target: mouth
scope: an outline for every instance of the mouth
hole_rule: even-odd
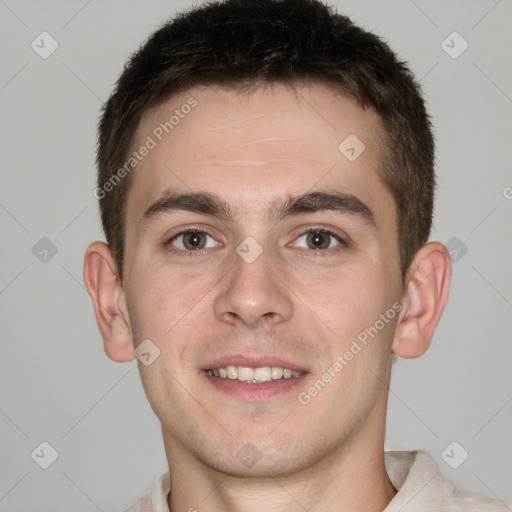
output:
[[[203,367],[203,374],[216,391],[220,392],[245,401],[264,401],[290,392],[302,383],[304,379],[309,372],[304,368],[294,363],[269,356],[250,357],[246,355],[233,355],[212,361]]]

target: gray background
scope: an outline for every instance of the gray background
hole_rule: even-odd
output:
[[[89,242],[103,238],[93,192],[96,124],[102,102],[106,100],[127,58],[151,32],[176,11],[192,4],[188,1],[46,1],[0,0],[0,33],[3,63],[0,69],[1,167],[0,209],[1,235],[0,296],[2,338],[0,414],[1,444],[0,511],[121,511],[151,489],[155,477],[167,468],[158,422],[145,399],[135,362],[116,364],[105,356],[90,301],[82,281],[83,254]],[[391,383],[386,447],[390,449],[425,449],[433,455],[445,475],[461,487],[512,502],[512,267],[512,169],[512,73],[510,68],[512,0],[444,1],[338,1],[338,8],[365,27],[380,33],[411,66],[424,87],[435,125],[439,182],[433,238],[449,244],[455,259],[450,299],[428,354],[416,360],[398,360]],[[46,30],[60,46],[44,60],[30,46]],[[58,459],[46,470],[38,466],[45,458],[30,455],[45,440],[58,452]],[[455,59],[465,43],[457,36],[446,37],[456,30],[470,47]],[[52,253],[43,237],[49,238],[58,252]],[[470,457],[453,470],[463,459],[465,449]]]

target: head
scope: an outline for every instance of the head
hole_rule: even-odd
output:
[[[425,352],[446,301],[450,274],[449,256],[441,243],[427,243],[432,221],[435,179],[433,136],[421,93],[410,72],[383,41],[315,0],[233,0],[209,3],[181,15],[158,30],[130,60],[104,110],[99,127],[97,195],[107,244],[93,243],[86,254],[85,277],[108,355],[119,362],[134,358],[133,348],[148,338],[154,354],[161,354],[149,366],[139,365],[146,393],[162,424],[168,454],[190,453],[209,466],[232,474],[280,474],[307,467],[341,447],[349,452],[371,438],[382,444],[386,399],[392,353],[410,358]],[[231,363],[241,366],[290,366],[302,375],[286,383],[290,390],[274,395],[269,391],[236,393],[207,371]]]

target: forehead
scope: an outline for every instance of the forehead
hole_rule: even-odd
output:
[[[377,175],[381,154],[378,136],[379,118],[373,111],[363,109],[352,100],[319,83],[292,89],[283,85],[262,88],[248,93],[214,87],[195,88],[174,97],[146,113],[138,128],[135,149],[151,142],[152,149],[136,166],[128,199],[127,225],[138,222],[147,207],[167,191],[207,191],[222,196],[243,213],[246,219],[264,214],[265,205],[273,204],[278,197],[299,195],[313,190],[335,190],[353,194],[378,208],[393,208],[394,202]]]

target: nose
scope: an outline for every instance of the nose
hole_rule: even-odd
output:
[[[217,319],[231,325],[243,324],[247,327],[252,328],[258,327],[265,323],[276,325],[291,318],[293,311],[293,304],[291,298],[291,292],[286,285],[284,276],[276,261],[272,261],[266,249],[253,261],[241,257],[238,253],[233,255],[234,259],[233,267],[219,287],[214,302],[214,312]]]

